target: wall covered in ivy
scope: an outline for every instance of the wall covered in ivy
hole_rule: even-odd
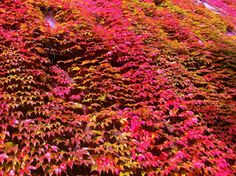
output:
[[[192,175],[233,176],[236,172],[235,154],[236,124],[236,6],[235,0],[213,1],[181,0],[57,0],[2,0],[0,4],[0,176],[53,175],[114,175],[137,176],[142,175],[157,176]]]

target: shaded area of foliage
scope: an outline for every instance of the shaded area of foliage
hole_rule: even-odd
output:
[[[150,0],[112,0],[56,1],[6,0],[0,4],[0,140],[0,175],[146,175],[232,175],[236,174],[235,136],[236,92],[235,65],[236,51],[235,36],[226,35],[228,29],[235,30],[230,20],[208,10],[203,6],[195,4],[189,0],[167,0],[157,4]]]

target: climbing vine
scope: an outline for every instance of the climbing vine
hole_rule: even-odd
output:
[[[236,65],[235,20],[235,6],[234,0],[207,2],[216,8],[223,7],[219,14],[209,9],[202,2],[187,0],[166,0],[162,1],[142,0],[70,0],[59,0],[55,1],[45,0],[34,1],[30,0],[4,0],[0,5],[0,148],[0,176],[29,175],[174,175],[209,175],[230,176],[236,174],[235,149],[236,80],[235,75]]]

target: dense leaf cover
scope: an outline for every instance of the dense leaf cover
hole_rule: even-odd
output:
[[[227,176],[236,174],[235,134],[236,96],[236,61],[235,12],[235,0],[214,1],[222,4],[224,13],[215,13],[197,1],[185,0],[167,0],[163,1],[141,0],[36,0],[2,0],[0,6],[0,175],[72,175],[202,175]]]

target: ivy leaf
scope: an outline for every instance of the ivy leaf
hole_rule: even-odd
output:
[[[2,153],[4,154],[0,154],[0,162],[2,165],[4,161],[9,158],[6,154]]]

